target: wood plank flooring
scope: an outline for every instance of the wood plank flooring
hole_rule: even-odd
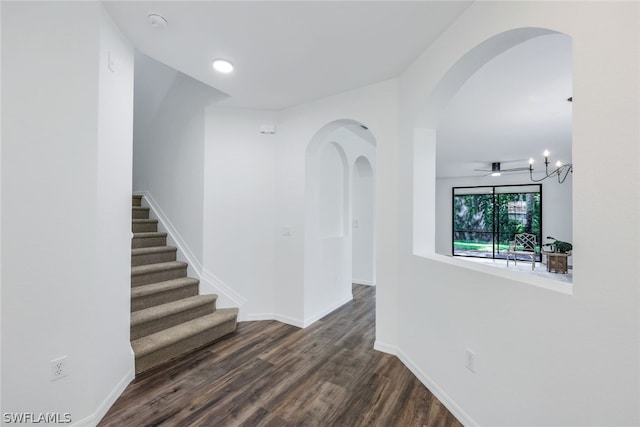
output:
[[[375,287],[354,285],[354,300],[307,328],[301,329],[274,321],[240,322],[236,333],[221,341],[140,375],[127,388],[98,426],[263,426],[267,427],[306,426],[414,426],[455,427],[462,426],[455,418],[413,375],[396,357],[373,350],[375,335]]]

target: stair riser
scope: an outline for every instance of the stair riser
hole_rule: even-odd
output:
[[[132,223],[132,232],[136,233],[143,232],[157,232],[157,223]]]
[[[176,251],[167,251],[169,252],[164,252],[133,256],[132,254],[131,261],[131,265],[134,266],[146,265],[165,262],[176,261]]]
[[[131,299],[131,311],[134,312],[159,305],[198,295],[198,284],[193,284],[182,288],[169,291],[152,295]]]
[[[132,209],[132,219],[149,219],[149,209],[147,208],[145,209]]]
[[[141,203],[142,197],[138,197],[134,196],[132,198],[132,206],[139,207],[141,206]]]
[[[174,269],[132,276],[131,281],[131,285],[132,287],[165,281],[179,278],[187,276],[187,268],[186,267],[182,268]]]
[[[162,317],[162,318],[131,327],[131,341],[160,331],[190,320],[213,313],[215,310],[215,303],[209,303],[197,306],[178,313]]]
[[[211,328],[203,332],[157,351],[136,359],[135,364],[136,374],[140,373],[194,350],[210,344],[219,339],[225,335],[235,331],[236,327],[236,319],[223,323],[213,328]]]
[[[151,247],[162,246],[167,246],[166,240],[166,236],[160,237],[155,236],[153,237],[143,237],[145,238],[137,237],[132,238],[132,249]]]

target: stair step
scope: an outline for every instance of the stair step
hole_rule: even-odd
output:
[[[184,262],[177,261],[167,262],[131,267],[131,285],[132,287],[171,280],[183,277],[186,277],[188,264]]]
[[[132,198],[132,206],[141,206],[141,201],[143,196],[141,195],[133,195]]]
[[[132,232],[136,233],[141,232],[157,232],[158,219],[132,219]]]
[[[131,311],[134,312],[148,308],[197,295],[198,291],[199,280],[187,277],[176,279],[145,285],[137,286],[131,289]]]
[[[159,263],[174,261],[176,260],[177,248],[170,246],[157,246],[155,247],[147,247],[132,249],[131,254],[131,266],[138,266]]]
[[[170,328],[185,322],[210,314],[214,312],[217,295],[197,295],[191,297],[138,311],[131,314],[131,328],[130,339],[133,340]]]
[[[141,232],[139,233],[134,233],[134,236],[132,240],[132,249],[147,247],[166,246],[167,233],[163,232]]]
[[[133,206],[132,209],[132,219],[148,219],[149,217],[149,207]]]
[[[194,319],[170,328],[132,341],[131,344],[135,354],[136,374],[144,371],[201,347],[207,345],[236,330],[238,309],[233,307],[228,309],[218,309],[214,313]]]

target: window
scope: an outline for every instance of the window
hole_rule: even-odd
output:
[[[524,232],[536,234],[538,243],[536,250],[538,252],[537,261],[540,261],[540,243],[542,239],[542,184],[526,185],[459,187],[452,188],[452,252],[454,256],[466,256],[499,259],[505,259],[509,241],[513,239],[515,234]]]

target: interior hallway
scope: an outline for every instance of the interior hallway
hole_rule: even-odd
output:
[[[275,321],[240,322],[236,333],[224,340],[143,374],[130,384],[99,425],[104,426],[350,426],[462,426],[453,416],[417,379],[396,357],[373,350],[375,335],[375,287],[353,285],[354,300],[304,330]]]

